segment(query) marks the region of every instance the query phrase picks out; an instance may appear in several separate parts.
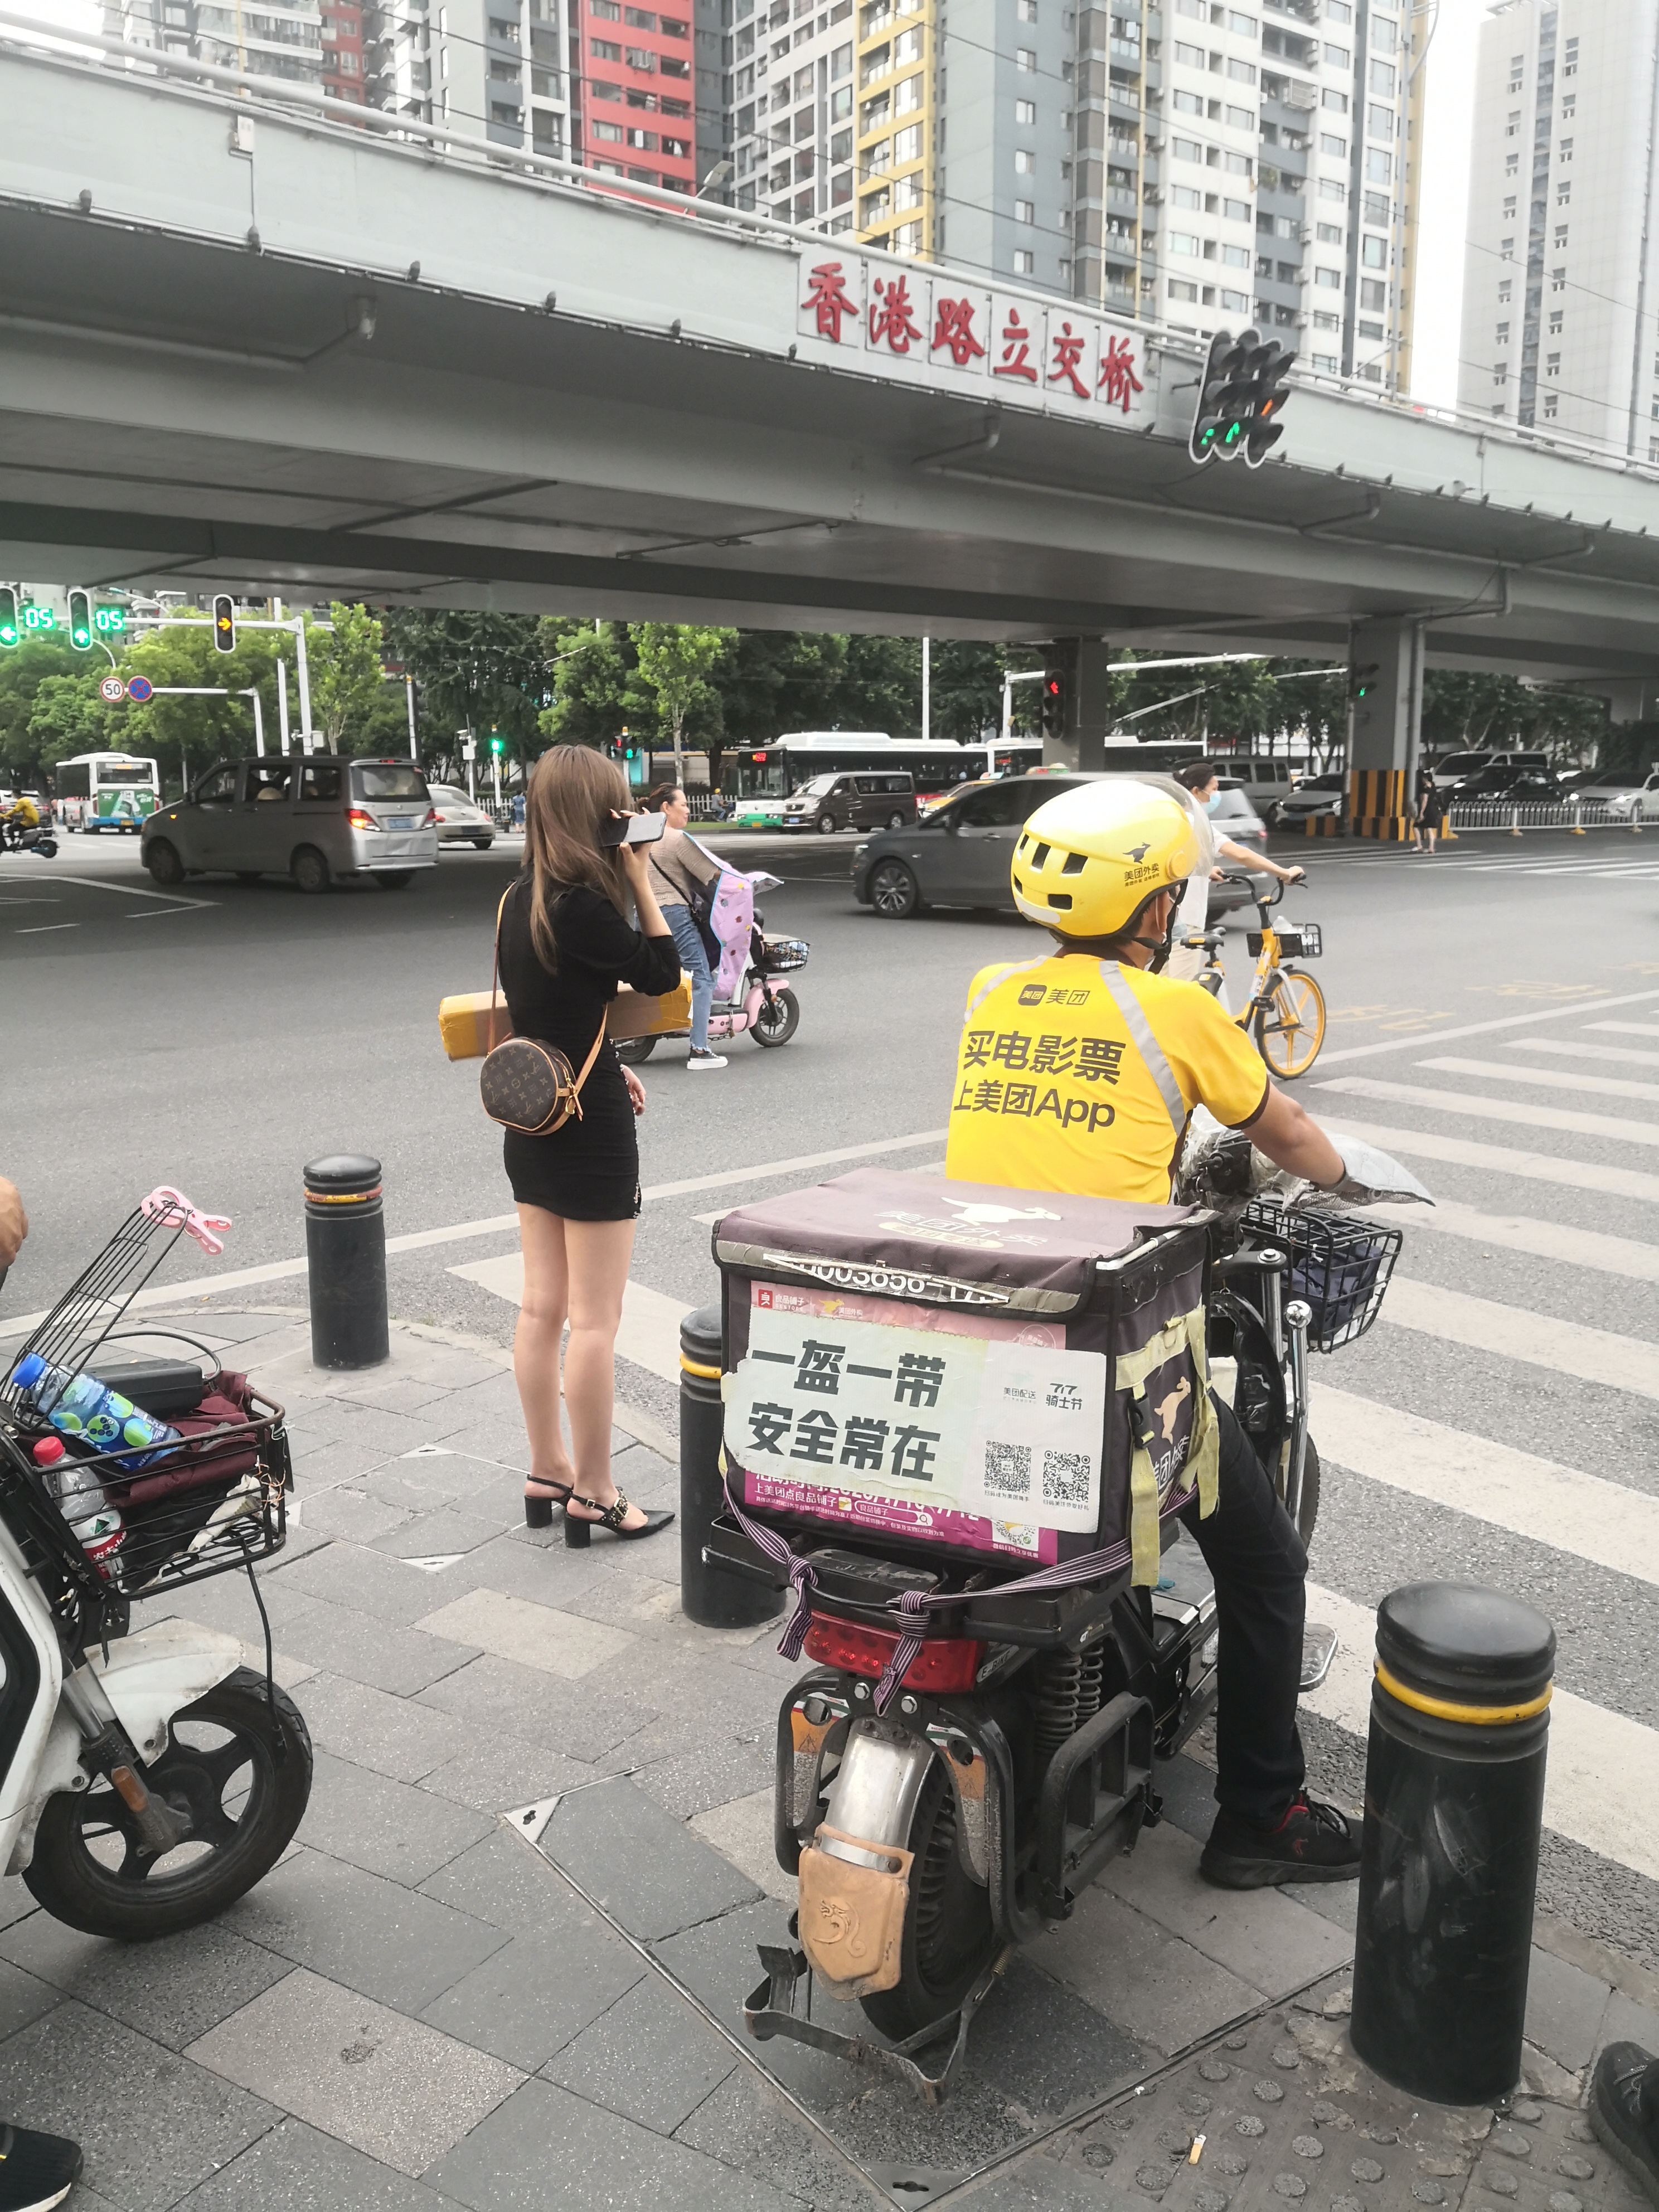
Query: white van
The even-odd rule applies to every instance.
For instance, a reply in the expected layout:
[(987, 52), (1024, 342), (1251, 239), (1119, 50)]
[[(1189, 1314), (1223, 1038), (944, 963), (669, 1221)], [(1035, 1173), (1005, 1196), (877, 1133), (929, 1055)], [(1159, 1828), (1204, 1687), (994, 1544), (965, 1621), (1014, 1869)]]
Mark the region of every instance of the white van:
[(1306, 773), (1305, 763), (1297, 763), (1285, 757), (1249, 757), (1217, 759), (1223, 779), (1237, 782), (1246, 792), (1256, 814), (1268, 819), (1270, 810), (1289, 797), (1300, 776)]

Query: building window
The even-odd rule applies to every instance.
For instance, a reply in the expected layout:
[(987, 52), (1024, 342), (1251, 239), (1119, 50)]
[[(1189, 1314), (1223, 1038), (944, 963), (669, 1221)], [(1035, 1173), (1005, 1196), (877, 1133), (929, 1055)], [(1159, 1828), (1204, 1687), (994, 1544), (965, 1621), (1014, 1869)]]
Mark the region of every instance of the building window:
[(1017, 49), (1016, 57), (1016, 69), (1024, 73), (1035, 73), (1036, 67), (1036, 57), (1034, 50)]
[(1574, 139), (1563, 137), (1559, 143), (1558, 150), (1558, 159), (1563, 164), (1571, 162), (1573, 157)]
[(1015, 251), (1014, 257), (1015, 274), (1023, 276), (1032, 276), (1035, 272), (1035, 254), (1032, 251), (1022, 249)]
[(1395, 118), (1392, 110), (1372, 104), (1367, 109), (1367, 133), (1371, 137), (1391, 142), (1395, 134)]
[(1493, 374), (1493, 383), (1500, 385), (1507, 380), (1507, 362), (1494, 362)]
[(830, 75), (832, 81), (851, 76), (853, 63), (853, 50), (850, 42), (835, 50), (830, 58)]
[(1568, 226), (1563, 225), (1555, 227), (1554, 234), (1554, 245), (1557, 250), (1564, 250), (1568, 243)]
[(1017, 199), (1014, 204), (1014, 221), (1024, 225), (1034, 225), (1035, 216), (1034, 204), (1029, 201)]
[(619, 45), (610, 40), (595, 37), (590, 40), (590, 52), (594, 58), (610, 63), (620, 63), (622, 59), (622, 50)]
[(1495, 333), (1495, 342), (1500, 345), (1506, 344), (1510, 337), (1510, 325), (1507, 322), (1497, 324)]
[(1558, 209), (1566, 207), (1570, 204), (1571, 187), (1570, 180), (1561, 182), (1558, 187), (1556, 204)]
[(896, 134), (894, 141), (894, 157), (896, 163), (902, 163), (919, 159), (922, 151), (921, 125), (911, 125)]
[(1341, 326), (1341, 318), (1336, 313), (1316, 310), (1311, 317), (1315, 329), (1328, 331), (1339, 331)]
[(1558, 293), (1564, 292), (1566, 288), (1566, 271), (1565, 267), (1558, 267), (1552, 271), (1552, 290)]
[(1221, 166), (1230, 173), (1249, 177), (1252, 173), (1252, 162), (1250, 157), (1231, 152), (1225, 152), (1222, 158)]
[[(1172, 278), (1168, 281), (1167, 289), (1170, 298), (1196, 303), (1198, 296), (1198, 288), (1194, 283)], [(1659, 458), (1659, 441), (1656, 441), (1654, 458)]]
[(1328, 133), (1322, 133), (1320, 139), (1321, 149), (1322, 152), (1338, 158), (1346, 158), (1347, 152), (1347, 141), (1342, 137)]
[(1322, 222), (1316, 225), (1316, 236), (1319, 242), (1341, 246), (1345, 234), (1341, 226)]
[(1556, 419), (1558, 413), (1558, 404), (1559, 395), (1553, 392), (1545, 394), (1542, 411), (1544, 419), (1547, 421)]
[(1237, 314), (1249, 314), (1251, 308), (1251, 301), (1248, 294), (1230, 290), (1223, 290), (1220, 295), (1220, 303), (1223, 308)]
[(1506, 137), (1513, 137), (1518, 136), (1521, 118), (1521, 111), (1511, 111), (1508, 117), (1504, 134)]
[(1386, 185), (1392, 182), (1392, 155), (1376, 148), (1369, 148), (1365, 158), (1365, 175), (1370, 182)]
[(1512, 280), (1506, 279), (1500, 283), (1498, 289), (1498, 304), (1508, 304), (1511, 299), (1512, 289)]
[(1197, 142), (1178, 137), (1171, 138), (1171, 151), (1176, 159), (1201, 164), (1204, 157), (1202, 146)]
[(1388, 244), (1386, 239), (1368, 235), (1363, 239), (1362, 258), (1366, 268), (1384, 269), (1388, 266)]
[(1340, 362), (1336, 356), (1316, 354), (1312, 357), (1312, 367), (1316, 373), (1323, 373), (1334, 375), (1340, 374)]
[(1177, 112), (1202, 118), (1205, 112), (1205, 102), (1200, 95), (1189, 91), (1176, 89), (1173, 95), (1173, 105)]
[(1026, 149), (1016, 149), (1014, 155), (1014, 167), (1017, 174), (1035, 174), (1036, 159), (1034, 153)]
[(1018, 100), (1015, 103), (1017, 125), (1026, 126), (1035, 125), (1036, 119), (1036, 106), (1034, 101), (1027, 100)]
[(1226, 75), (1232, 81), (1254, 86), (1257, 80), (1257, 71), (1255, 66), (1243, 61), (1229, 58), (1226, 65)]
[(1563, 311), (1556, 310), (1550, 313), (1548, 327), (1551, 336), (1559, 334), (1562, 331), (1564, 319)]
[(1566, 41), (1564, 54), (1563, 77), (1570, 77), (1576, 76), (1578, 60), (1579, 40), (1576, 37)]
[(1560, 357), (1559, 351), (1548, 353), (1546, 358), (1546, 378), (1559, 378), (1559, 373)]
[(1017, 14), (1018, 21), (1035, 23), (1037, 20), (1037, 0), (1018, 0)]
[(1360, 305), (1363, 309), (1375, 313), (1385, 311), (1387, 305), (1387, 284), (1382, 281), (1362, 279), (1359, 285)]
[(1174, 46), (1175, 59), (1182, 64), (1200, 70), (1206, 67), (1206, 50), (1178, 40)]
[(1316, 285), (1323, 289), (1341, 289), (1342, 274), (1339, 269), (1316, 266), (1315, 276)]
[(1326, 87), (1321, 94), (1322, 106), (1334, 112), (1346, 114), (1349, 108), (1349, 98), (1344, 92)]
[(1319, 183), (1319, 197), (1341, 204), (1346, 200), (1346, 186), (1340, 180), (1323, 177)]
[(1236, 130), (1254, 131), (1256, 122), (1255, 112), (1229, 104), (1224, 110), (1224, 119), (1228, 126)]
[[(1369, 65), (1368, 80), (1369, 91), (1381, 98), (1391, 100), (1395, 96), (1397, 77), (1396, 70), (1391, 64), (1373, 59)], [(1378, 27), (1378, 19), (1373, 19), (1373, 30)]]
[(1323, 46), (1323, 58), (1326, 64), (1345, 70), (1352, 66), (1352, 57), (1350, 49), (1328, 43)]

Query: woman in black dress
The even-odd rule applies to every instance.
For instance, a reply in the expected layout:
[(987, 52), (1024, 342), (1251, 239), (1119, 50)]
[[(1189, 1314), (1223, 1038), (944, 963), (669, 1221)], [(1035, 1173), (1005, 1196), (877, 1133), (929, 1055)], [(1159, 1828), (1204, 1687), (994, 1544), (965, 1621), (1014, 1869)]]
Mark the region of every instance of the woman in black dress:
[[(530, 1526), (549, 1526), (555, 1503), (564, 1503), (566, 1542), (586, 1547), (596, 1521), (625, 1538), (655, 1534), (674, 1516), (632, 1506), (617, 1488), (610, 1469), (615, 1349), (640, 1200), (635, 1116), (645, 1109), (644, 1086), (602, 1040), (580, 1091), (580, 1114), (546, 1136), (505, 1133), (504, 1161), (520, 1219), (525, 1279), (514, 1363), (532, 1453), (525, 1512)], [(526, 869), (506, 896), (498, 926), (500, 977), (515, 1034), (556, 1046), (580, 1073), (601, 1031), (618, 981), (657, 994), (678, 986), (679, 955), (648, 881), (646, 847), (605, 847), (604, 830), (629, 805), (622, 769), (590, 748), (556, 746), (536, 767), (527, 788)], [(560, 1346), (568, 1318), (562, 1398), (569, 1416), (571, 1448), (566, 1452), (561, 1421)]]

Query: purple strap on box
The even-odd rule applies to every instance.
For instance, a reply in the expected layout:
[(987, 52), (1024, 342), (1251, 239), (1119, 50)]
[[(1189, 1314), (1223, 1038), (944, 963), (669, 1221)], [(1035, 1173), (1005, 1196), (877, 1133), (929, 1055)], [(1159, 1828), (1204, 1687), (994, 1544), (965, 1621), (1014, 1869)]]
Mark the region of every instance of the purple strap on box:
[[(728, 1475), (723, 1476), (726, 1504), (744, 1534), (768, 1559), (785, 1571), (797, 1601), (776, 1650), (790, 1661), (799, 1657), (812, 1617), (811, 1593), (817, 1581), (810, 1561), (799, 1557), (781, 1534), (750, 1517), (732, 1496)], [(963, 1593), (927, 1594), (908, 1589), (887, 1604), (899, 1617), (900, 1638), (877, 1685), (873, 1702), (876, 1713), (884, 1714), (906, 1672), (921, 1650), (925, 1638), (909, 1626), (927, 1612), (963, 1604)], [(1132, 1545), (1125, 1540), (1103, 1550), (1014, 1577), (1004, 1587), (1032, 1593), (1067, 1588), (1117, 1574), (1132, 1562)], [(1173, 1491), (1159, 1511), (1159, 1524), (1189, 1504), (1196, 1493), (1196, 1483), (1182, 1491)]]

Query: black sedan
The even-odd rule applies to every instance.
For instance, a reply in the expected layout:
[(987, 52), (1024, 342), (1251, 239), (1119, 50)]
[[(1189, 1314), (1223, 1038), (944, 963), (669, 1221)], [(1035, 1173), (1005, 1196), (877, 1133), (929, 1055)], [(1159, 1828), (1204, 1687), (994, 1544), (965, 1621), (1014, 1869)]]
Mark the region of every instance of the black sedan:
[[(852, 874), (854, 896), (884, 919), (908, 919), (933, 906), (962, 906), (1016, 913), (1010, 879), (1013, 848), (1030, 815), (1049, 799), (1095, 780), (1088, 775), (1015, 777), (968, 786), (946, 798), (922, 819), (898, 830), (880, 831), (855, 848)], [(1255, 895), (1249, 877), (1241, 871), (1211, 886), (1210, 916), (1250, 902)], [(1224, 834), (1237, 837), (1243, 824), (1229, 820)]]

